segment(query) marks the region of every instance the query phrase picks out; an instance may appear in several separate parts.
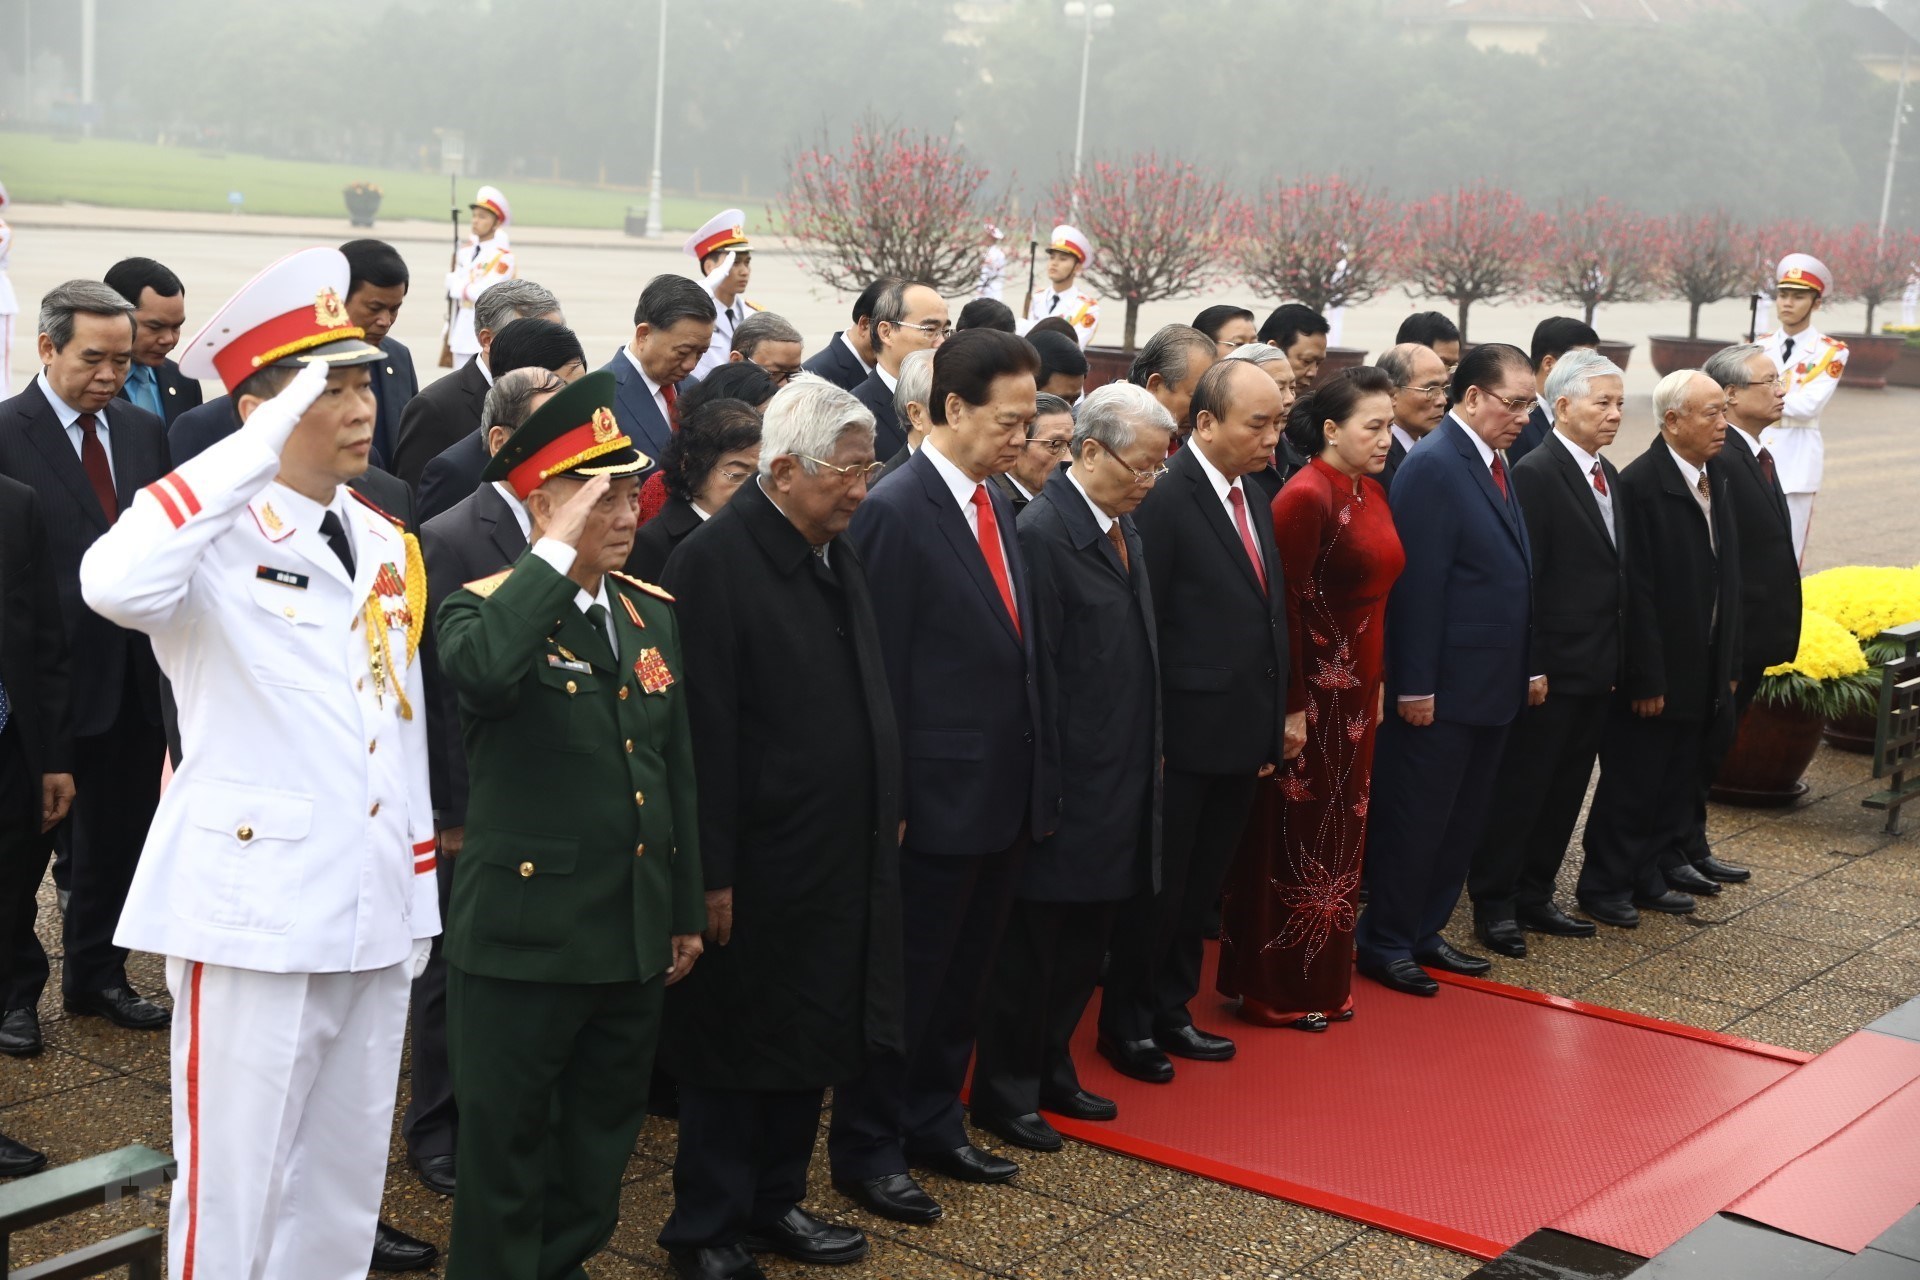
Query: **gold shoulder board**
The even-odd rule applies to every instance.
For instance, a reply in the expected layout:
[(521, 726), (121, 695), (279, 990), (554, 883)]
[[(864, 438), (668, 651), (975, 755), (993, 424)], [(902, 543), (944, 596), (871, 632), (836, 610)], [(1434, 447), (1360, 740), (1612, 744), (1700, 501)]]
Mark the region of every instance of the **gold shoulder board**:
[(675, 597), (660, 586), (619, 571), (612, 571), (610, 575), (627, 584), (667, 602), (675, 602)]
[(464, 589), (483, 599), (494, 593), (510, 574), (512, 570), (503, 570), (495, 574), (462, 585)]

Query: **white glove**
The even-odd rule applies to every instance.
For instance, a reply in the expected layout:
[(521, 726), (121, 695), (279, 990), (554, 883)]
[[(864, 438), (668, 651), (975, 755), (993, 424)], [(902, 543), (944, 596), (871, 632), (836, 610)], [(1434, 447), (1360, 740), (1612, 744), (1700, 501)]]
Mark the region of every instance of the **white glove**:
[(291, 382), (277, 395), (257, 407), (247, 419), (245, 429), (264, 438), (275, 453), (279, 453), (301, 418), (327, 388), (329, 370), (325, 361), (315, 361), (305, 365)]
[(414, 940), (409, 960), (409, 968), (410, 978), (416, 980), (422, 976), (428, 964), (432, 952), (433, 938), (422, 938)]
[(727, 276), (735, 262), (736, 254), (734, 250), (728, 250), (723, 256), (722, 261), (715, 270), (706, 277), (703, 282), (705, 288), (711, 293), (716, 289), (718, 284)]

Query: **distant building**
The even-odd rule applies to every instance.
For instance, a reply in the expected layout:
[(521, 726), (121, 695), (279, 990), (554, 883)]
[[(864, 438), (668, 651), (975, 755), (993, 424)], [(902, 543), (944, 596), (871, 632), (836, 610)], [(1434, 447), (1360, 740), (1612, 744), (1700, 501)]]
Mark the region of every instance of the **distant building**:
[(1573, 26), (1650, 26), (1685, 23), (1697, 18), (1749, 14), (1759, 7), (1747, 0), (1381, 0), (1382, 16), (1407, 25), (1411, 34), (1437, 35), (1447, 30), (1464, 29), (1466, 39), (1477, 48), (1533, 55), (1555, 29)]

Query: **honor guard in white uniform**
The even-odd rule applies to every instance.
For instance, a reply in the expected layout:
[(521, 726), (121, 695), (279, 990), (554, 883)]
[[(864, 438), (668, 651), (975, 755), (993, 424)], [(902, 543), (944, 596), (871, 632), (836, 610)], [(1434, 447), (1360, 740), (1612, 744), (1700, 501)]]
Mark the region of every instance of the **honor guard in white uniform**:
[(472, 216), (469, 239), (456, 256), (455, 264), (446, 277), (446, 295), (455, 305), (448, 336), (448, 347), (457, 370), (481, 351), (474, 323), (474, 304), (479, 294), (492, 285), (517, 277), (517, 267), (506, 229), (511, 220), (511, 207), (503, 193), (493, 186), (481, 186), (469, 208)]
[[(0, 216), (0, 399), (10, 398), (13, 393), (11, 378), (11, 357), (15, 317), (18, 310), (17, 298), (9, 274), (11, 231), (4, 218)], [(8, 203), (8, 196), (4, 184), (0, 182), (0, 213), (3, 213)]]
[(1787, 500), (1795, 552), (1803, 559), (1814, 500), (1822, 479), (1824, 449), (1819, 420), (1842, 376), (1847, 356), (1846, 344), (1815, 329), (1811, 322), (1834, 278), (1826, 265), (1809, 254), (1795, 253), (1784, 256), (1779, 265), (1775, 304), (1780, 326), (1759, 341), (1779, 368), (1787, 387), (1781, 422), (1762, 433), (1763, 463), (1770, 462)]
[(697, 380), (729, 361), (735, 329), (749, 314), (763, 309), (743, 296), (750, 280), (751, 248), (744, 231), (744, 211), (730, 208), (714, 216), (685, 242), (682, 249), (695, 260), (703, 277), (701, 283), (715, 300), (717, 312), (708, 351), (701, 358), (689, 376)]
[(1099, 301), (1078, 285), (1078, 277), (1091, 259), (1090, 241), (1076, 228), (1063, 223), (1054, 228), (1048, 246), (1047, 283), (1035, 289), (1029, 301), (1028, 314), (1021, 329), (1024, 334), (1035, 323), (1050, 316), (1059, 316), (1073, 326), (1082, 350), (1090, 344), (1099, 321)]
[(1002, 244), (1005, 232), (996, 225), (990, 222), (985, 225), (981, 272), (976, 292), (977, 297), (1001, 301), (1007, 270), (1007, 257)]
[(114, 941), (164, 956), (175, 1007), (171, 1042), (173, 1132), (179, 1172), (170, 1202), (170, 1275), (215, 1280), (359, 1280), (367, 1274), (384, 1180), (409, 992), (439, 926), (421, 672), (416, 658), (426, 583), (416, 542), (344, 483), (366, 469), (375, 409), (367, 366), (383, 357), (346, 315), (349, 263), (336, 248), (310, 248), (276, 262), (238, 292), (187, 346), (182, 373), (225, 383), (244, 425), (143, 491), (86, 554), (79, 575), (86, 604), (116, 624), (146, 632), (177, 698), (185, 761), (161, 799)]

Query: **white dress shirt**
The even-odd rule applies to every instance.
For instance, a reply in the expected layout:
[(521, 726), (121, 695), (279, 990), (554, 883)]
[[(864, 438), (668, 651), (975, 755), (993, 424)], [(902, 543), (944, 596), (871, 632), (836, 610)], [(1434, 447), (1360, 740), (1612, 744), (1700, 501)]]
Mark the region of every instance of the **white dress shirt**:
[(890, 394), (896, 390), (898, 381), (897, 376), (887, 370), (883, 364), (876, 364), (873, 368)]
[[(978, 513), (973, 501), (973, 496), (980, 483), (970, 478), (935, 445), (928, 441), (925, 449), (936, 470), (951, 492), (976, 540), (979, 538)], [(1006, 551), (1007, 534), (1001, 533), (1000, 543), (1003, 566), (1011, 583), (1011, 568)]]
[(1543, 395), (1536, 393), (1536, 402), (1544, 414), (1550, 427), (1555, 424), (1555, 416), (1553, 406)]
[[(83, 455), (84, 433), (78, 422), (82, 412), (69, 405), (54, 392), (44, 372), (36, 376), (37, 385), (53, 408), (78, 458)], [(113, 474), (108, 419), (106, 410), (95, 411), (96, 434), (106, 455), (110, 478)]]
[(839, 336), (839, 340), (854, 357), (859, 366), (866, 372), (871, 372), (875, 366), (862, 357), (844, 331)]
[(1752, 454), (1757, 457), (1763, 447), (1761, 441), (1756, 437), (1749, 434), (1729, 419), (1727, 425), (1730, 432), (1744, 442)]
[(496, 480), (492, 485), (505, 501), (515, 519), (525, 539), (531, 540), (531, 532), (530, 517), (524, 504), (509, 484)]
[(1577, 467), (1587, 479), (1587, 489), (1599, 508), (1610, 542), (1617, 542), (1615, 527), (1613, 504), (1610, 492), (1603, 494), (1592, 484), (1593, 470), (1599, 463), (1598, 456), (1590, 453), (1556, 428), (1552, 433), (1566, 448), (1572, 456)]
[(1117, 519), (1105, 513), (1092, 499), (1070, 468), (1067, 473), (1068, 479), (1086, 502), (1102, 534), (1107, 535)]
[(1418, 441), (1396, 421), (1389, 426), (1392, 437), (1400, 443), (1404, 450), (1410, 451), (1414, 448)]
[[(1214, 467), (1203, 449), (1194, 444), (1191, 451), (1212, 487), (1226, 514), (1229, 524), (1237, 533), (1239, 527), (1234, 515), (1233, 505), (1230, 495), (1233, 491), (1241, 491), (1244, 499), (1244, 492), (1241, 480), (1237, 477), (1230, 482)], [(1254, 518), (1250, 510), (1248, 516), (1249, 523)]]

